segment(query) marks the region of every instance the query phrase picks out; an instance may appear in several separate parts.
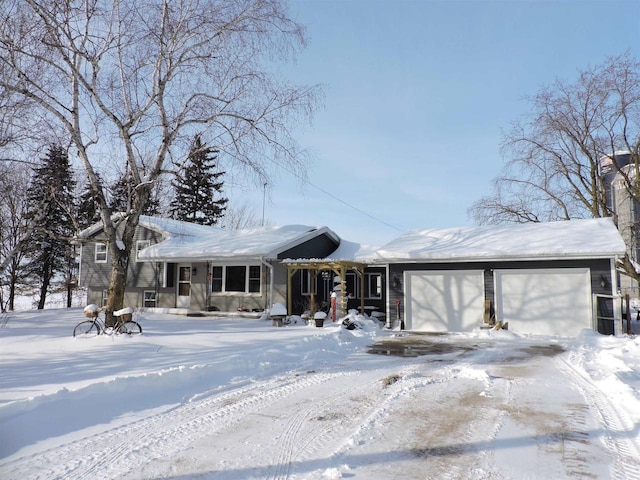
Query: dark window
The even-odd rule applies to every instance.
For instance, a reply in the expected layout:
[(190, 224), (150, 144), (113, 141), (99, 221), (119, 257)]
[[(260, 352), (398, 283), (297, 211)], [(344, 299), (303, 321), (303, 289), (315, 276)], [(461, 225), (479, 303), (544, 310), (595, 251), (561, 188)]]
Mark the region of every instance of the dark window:
[(246, 266), (227, 266), (226, 269), (225, 287), (225, 291), (230, 292), (246, 292)]
[(230, 292), (243, 293), (260, 293), (262, 280), (261, 273), (261, 266), (257, 265), (242, 265), (238, 266), (213, 266), (211, 273), (211, 291), (214, 293)]
[(165, 285), (167, 288), (171, 288), (175, 287), (176, 271), (176, 264), (174, 263), (167, 263), (166, 272)]
[(382, 275), (378, 273), (373, 273), (371, 274), (365, 274), (366, 284), (366, 290), (365, 294), (366, 298), (375, 299), (382, 299)]
[(346, 286), (346, 292), (349, 297), (354, 298), (359, 297), (359, 293), (357, 287), (358, 286), (357, 277), (355, 273), (346, 273), (345, 278), (346, 283), (345, 288)]

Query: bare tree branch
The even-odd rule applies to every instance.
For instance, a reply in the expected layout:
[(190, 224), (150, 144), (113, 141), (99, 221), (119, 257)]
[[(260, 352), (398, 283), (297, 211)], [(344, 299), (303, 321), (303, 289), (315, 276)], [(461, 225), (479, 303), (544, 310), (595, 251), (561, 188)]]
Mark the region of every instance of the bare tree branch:
[[(246, 171), (262, 179), (268, 176), (264, 158), (275, 159), (290, 169), (305, 172), (304, 157), (291, 133), (293, 124), (312, 115), (320, 92), (317, 87), (297, 87), (286, 84), (266, 68), (276, 60), (287, 60), (305, 45), (304, 28), (290, 18), (282, 0), (122, 0), (107, 2), (100, 0), (6, 0), (0, 6), (0, 105), (5, 102), (20, 121), (8, 131), (45, 131), (45, 127), (63, 133), (73, 145), (96, 197), (114, 265), (107, 308), (111, 312), (122, 300), (127, 264), (140, 214), (148, 202), (154, 185), (169, 165), (168, 159), (185, 157), (189, 139), (201, 132), (204, 143), (215, 146)], [(107, 159), (120, 170), (131, 172), (134, 184), (131, 211), (126, 212), (122, 233), (118, 233), (97, 175)], [(0, 143), (3, 130), (0, 117)]]
[[(501, 173), (494, 181), (495, 193), (474, 203), (468, 213), (479, 223), (499, 223), (509, 221), (547, 221), (591, 217), (602, 217), (615, 215), (605, 194), (601, 165), (603, 159), (611, 158), (619, 151), (629, 152), (631, 156), (630, 164), (620, 169), (615, 161), (610, 162), (620, 179), (619, 183), (632, 202), (640, 205), (640, 163), (637, 156), (640, 151), (640, 62), (627, 54), (610, 58), (601, 65), (580, 71), (576, 82), (569, 83), (558, 80), (552, 85), (544, 88), (531, 99), (532, 110), (524, 122), (517, 122), (503, 135), (502, 152), (506, 162)], [(631, 268), (636, 257), (635, 247), (629, 250), (630, 257), (621, 263), (625, 273), (640, 281), (640, 273)], [(629, 243), (637, 244), (638, 239), (634, 237)]]

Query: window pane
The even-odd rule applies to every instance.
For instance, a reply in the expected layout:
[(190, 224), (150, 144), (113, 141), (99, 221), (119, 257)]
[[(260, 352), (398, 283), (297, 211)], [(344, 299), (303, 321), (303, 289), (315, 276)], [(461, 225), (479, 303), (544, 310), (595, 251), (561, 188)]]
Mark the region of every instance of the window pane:
[(346, 292), (348, 296), (353, 298), (359, 296), (358, 293), (356, 280), (357, 276), (353, 273), (347, 273), (345, 278), (346, 282)]
[(246, 292), (246, 266), (227, 266), (226, 269), (225, 290), (228, 292)]
[(223, 268), (220, 266), (214, 266), (212, 269), (212, 292), (222, 292), (222, 282)]
[(381, 298), (382, 290), (381, 274), (368, 274), (368, 290), (367, 294), (368, 298)]
[(301, 294), (304, 295), (309, 295), (309, 271), (305, 269), (301, 269), (303, 270), (300, 270), (300, 280)]
[(179, 275), (180, 275), (179, 281), (183, 282), (187, 282), (190, 281), (191, 277), (191, 267), (180, 267), (179, 271)]
[(156, 292), (154, 291), (144, 291), (144, 307), (155, 307), (156, 305)]
[(249, 293), (256, 293), (260, 292), (261, 276), (261, 266), (249, 266)]
[(105, 243), (97, 243), (95, 246), (95, 261), (98, 262), (106, 262), (107, 258), (107, 247)]
[(175, 286), (176, 268), (176, 264), (174, 263), (167, 263), (166, 273), (165, 286), (169, 288), (173, 288)]

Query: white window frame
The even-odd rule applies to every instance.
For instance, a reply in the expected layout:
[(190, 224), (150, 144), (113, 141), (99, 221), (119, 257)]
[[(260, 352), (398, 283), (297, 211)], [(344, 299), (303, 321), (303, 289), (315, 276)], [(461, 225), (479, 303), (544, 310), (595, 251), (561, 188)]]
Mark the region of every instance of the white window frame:
[(108, 290), (106, 289), (105, 288), (102, 292), (102, 300), (101, 298), (102, 307), (106, 307), (107, 303), (108, 295)]
[[(108, 256), (108, 252), (107, 243), (103, 242), (97, 242), (95, 245), (94, 259), (95, 263), (107, 263)], [(98, 251), (99, 247), (103, 247), (105, 251)], [(104, 254), (104, 260), (102, 257)], [(100, 254), (100, 259), (99, 256), (99, 252)]]
[(141, 261), (138, 257), (140, 251), (151, 246), (151, 241), (149, 240), (138, 240), (136, 243), (136, 262)]
[[(154, 290), (144, 290), (143, 295), (143, 307), (150, 308), (156, 307), (157, 305), (157, 292)], [(148, 299), (147, 296), (148, 294), (152, 294), (152, 299)], [(153, 305), (147, 305), (147, 302), (153, 302)]]
[[(213, 295), (243, 295), (258, 296), (262, 295), (262, 265), (258, 264), (230, 264), (222, 265), (218, 264), (211, 266), (210, 274), (209, 289)], [(228, 291), (226, 286), (227, 280), (227, 267), (245, 267), (244, 291)], [(251, 276), (250, 278), (251, 267), (255, 267), (259, 268), (259, 290), (255, 292), (250, 291), (250, 284)], [(213, 268), (222, 268), (222, 275), (221, 290), (217, 291), (213, 290)], [(220, 277), (215, 277), (215, 279), (220, 279)]]

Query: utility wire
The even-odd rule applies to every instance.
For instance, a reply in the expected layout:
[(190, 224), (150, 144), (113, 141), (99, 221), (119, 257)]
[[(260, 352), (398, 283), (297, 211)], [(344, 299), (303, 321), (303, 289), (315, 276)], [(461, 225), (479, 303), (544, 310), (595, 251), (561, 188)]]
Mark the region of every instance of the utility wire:
[(279, 164), (273, 159), (260, 152), (261, 156), (270, 161), (279, 168), (284, 170), (296, 177), (304, 183), (309, 185), (327, 196), (352, 209), (386, 226), (399, 232), (403, 232), (405, 231), (380, 219), (353, 205), (335, 195), (320, 187), (305, 179), (299, 174), (288, 167)]

